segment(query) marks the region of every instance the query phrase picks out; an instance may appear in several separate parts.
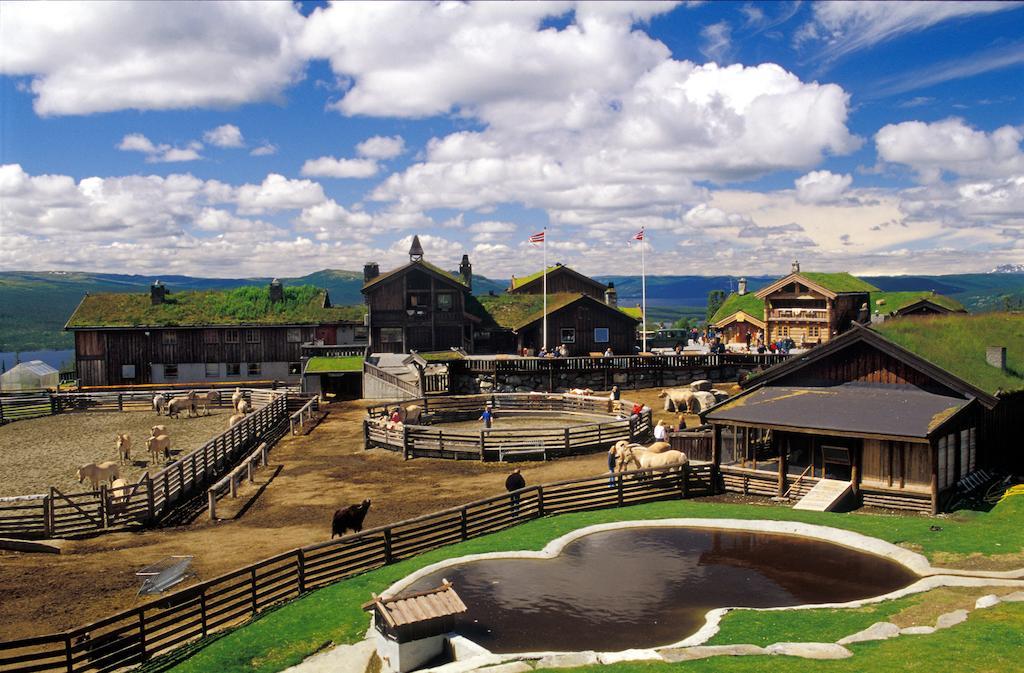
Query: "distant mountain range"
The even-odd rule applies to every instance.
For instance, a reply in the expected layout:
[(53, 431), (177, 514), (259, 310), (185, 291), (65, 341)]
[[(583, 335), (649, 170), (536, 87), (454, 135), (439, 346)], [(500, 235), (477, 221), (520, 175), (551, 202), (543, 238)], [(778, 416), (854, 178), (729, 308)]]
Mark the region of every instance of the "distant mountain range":
[(1004, 264), (996, 267), (989, 273), (1024, 273), (1024, 264)]
[[(150, 276), (73, 272), (0, 272), (0, 351), (55, 349), (70, 348), (73, 343), (71, 335), (62, 331), (63, 326), (85, 293), (110, 292), (147, 292), (154, 278)], [(884, 290), (932, 290), (956, 298), (972, 311), (998, 310), (1004, 307), (1007, 300), (1019, 302), (1024, 298), (1024, 268), (1011, 272), (1008, 265), (986, 274), (966, 274), (935, 276), (880, 276), (863, 278)], [(711, 290), (734, 291), (737, 278), (733, 276), (648, 276), (647, 281), (648, 306), (657, 310), (655, 320), (671, 320), (674, 316), (700, 314)], [(361, 303), (362, 272), (326, 269), (305, 276), (280, 279), (286, 284), (310, 284), (327, 289), (334, 305)], [(271, 278), (201, 278), (186, 276), (166, 276), (159, 279), (172, 291), (224, 288), (268, 283)], [(641, 279), (637, 276), (596, 276), (602, 282), (614, 281), (622, 305), (638, 304), (641, 293)], [(508, 280), (474, 276), (473, 289), (475, 294), (502, 293), (509, 284)], [(748, 276), (748, 289), (753, 291), (775, 280), (776, 276)]]

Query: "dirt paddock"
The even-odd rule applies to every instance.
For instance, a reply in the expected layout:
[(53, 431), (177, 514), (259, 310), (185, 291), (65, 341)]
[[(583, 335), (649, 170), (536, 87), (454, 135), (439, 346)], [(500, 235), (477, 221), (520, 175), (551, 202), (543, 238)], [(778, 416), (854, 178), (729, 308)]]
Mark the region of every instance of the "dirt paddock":
[(7, 496), (46, 493), (51, 485), (66, 493), (89, 490), (89, 483), (79, 484), (75, 476), (77, 468), (85, 463), (118, 460), (115, 438), (118, 433), (130, 433), (132, 440), (132, 464), (121, 466), (122, 476), (132, 482), (145, 472), (158, 470), (161, 465), (151, 465), (145, 444), (152, 426), (159, 424), (166, 425), (171, 438), (172, 456), (197, 448), (225, 430), (230, 413), (230, 409), (211, 409), (209, 416), (168, 418), (151, 412), (75, 412), (18, 421), (0, 427), (0, 497)]
[[(373, 501), (364, 525), (371, 528), (503, 492), (508, 464), (422, 459), (403, 461), (400, 455), (379, 449), (363, 451), (360, 425), (367, 405), (357, 401), (329, 404), (329, 415), (310, 435), (284, 438), (272, 451), (269, 467), (259, 471), (256, 485), (247, 487), (238, 500), (223, 499), (218, 506), (219, 521), (212, 523), (204, 513), (192, 525), (133, 533), (116, 533), (67, 542), (61, 555), (0, 554), (0, 640), (36, 635), (77, 626), (138, 604), (136, 570), (173, 554), (192, 554), (199, 579), (208, 579), (283, 551), (330, 538), (330, 520), (335, 509), (369, 498)], [(547, 462), (518, 463), (528, 484), (591, 476), (606, 472), (606, 456), (602, 453)], [(658, 418), (676, 419), (676, 415), (661, 412), (656, 390), (624, 392), (626, 397), (652, 405)], [(247, 504), (245, 497), (266, 486), (238, 520), (230, 518)]]

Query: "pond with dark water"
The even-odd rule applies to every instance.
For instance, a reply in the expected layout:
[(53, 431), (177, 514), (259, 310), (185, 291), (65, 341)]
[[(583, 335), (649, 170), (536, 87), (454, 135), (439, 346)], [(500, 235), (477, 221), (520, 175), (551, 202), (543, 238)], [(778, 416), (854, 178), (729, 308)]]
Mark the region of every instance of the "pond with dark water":
[(456, 632), (497, 653), (535, 651), (607, 651), (664, 646), (684, 639), (704, 625), (706, 612), (718, 607), (772, 607), (845, 602), (886, 594), (915, 582), (917, 575), (903, 565), (887, 559), (826, 542), (777, 534), (674, 527), (641, 527), (593, 533), (569, 543), (555, 559), (496, 559), (473, 561), (440, 570), (415, 582), (404, 591), (419, 591), (439, 585), (443, 577), (449, 580), (470, 610), (456, 619)]

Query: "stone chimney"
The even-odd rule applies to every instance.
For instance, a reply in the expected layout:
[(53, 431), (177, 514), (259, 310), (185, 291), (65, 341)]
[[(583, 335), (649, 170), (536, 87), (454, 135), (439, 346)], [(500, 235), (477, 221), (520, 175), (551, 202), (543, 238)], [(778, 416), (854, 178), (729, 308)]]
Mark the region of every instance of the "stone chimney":
[(150, 289), (151, 305), (158, 305), (165, 302), (165, 298), (168, 293), (167, 289), (159, 280), (155, 280)]
[(792, 263), (791, 268), (791, 273), (795, 274), (800, 273), (800, 264), (798, 260), (794, 260)]
[(274, 278), (269, 285), (269, 298), (272, 303), (278, 302), (282, 302), (284, 299), (283, 287), (281, 282), (278, 278)]
[(378, 263), (374, 262), (364, 264), (364, 283), (368, 282), (380, 275), (379, 267)]
[(1006, 362), (1007, 348), (1004, 346), (990, 346), (986, 348), (986, 360), (988, 364), (1002, 370), (1006, 370)]
[(459, 268), (459, 272), (462, 277), (464, 284), (472, 291), (472, 266), (469, 260), (468, 254), (463, 254)]
[(614, 282), (609, 281), (604, 294), (604, 298), (606, 305), (613, 308), (617, 307), (617, 290), (615, 289)]
[(747, 280), (744, 278), (740, 278), (738, 281), (737, 290), (737, 294), (741, 296), (745, 295), (747, 292)]

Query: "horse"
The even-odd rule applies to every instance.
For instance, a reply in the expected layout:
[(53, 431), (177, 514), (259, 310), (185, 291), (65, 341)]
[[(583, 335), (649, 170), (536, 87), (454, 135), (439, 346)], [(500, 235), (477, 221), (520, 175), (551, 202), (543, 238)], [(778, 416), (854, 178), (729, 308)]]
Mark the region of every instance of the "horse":
[(688, 459), (684, 452), (676, 450), (671, 450), (656, 454), (645, 451), (638, 451), (632, 446), (626, 446), (616, 451), (617, 465), (617, 472), (627, 471), (632, 464), (633, 469), (644, 470), (650, 470), (650, 474), (669, 474), (674, 471), (681, 472), (683, 467), (688, 463)]

